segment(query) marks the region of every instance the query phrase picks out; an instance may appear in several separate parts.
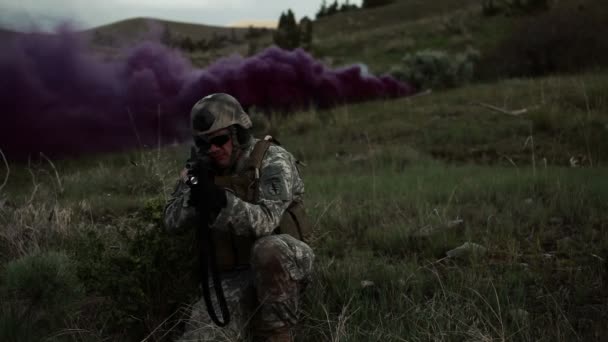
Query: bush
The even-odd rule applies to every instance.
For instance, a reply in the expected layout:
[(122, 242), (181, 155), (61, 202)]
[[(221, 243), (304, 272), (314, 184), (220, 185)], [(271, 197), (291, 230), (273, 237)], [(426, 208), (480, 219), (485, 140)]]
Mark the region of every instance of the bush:
[(452, 87), (467, 83), (472, 79), (474, 71), (474, 66), (479, 54), (476, 50), (471, 48), (463, 53), (453, 55), (443, 51), (431, 50), (424, 50), (411, 54), (407, 54), (402, 60), (401, 65), (394, 67), (391, 74), (398, 79), (412, 83), (418, 90), (426, 88), (439, 88)]
[(332, 4), (328, 6), (326, 1), (324, 0), (323, 1), (320, 8), (316, 14), (316, 19), (331, 16), (337, 14), (359, 9), (359, 7), (355, 4), (350, 4), (348, 0), (343, 3), (339, 5), (337, 0), (335, 0)]
[(55, 252), (47, 252), (23, 257), (8, 263), (4, 272), (0, 289), (0, 300), (2, 304), (0, 311), (0, 341), (39, 341), (49, 334), (66, 327), (64, 320), (67, 314), (83, 293), (83, 287), (76, 275), (74, 266), (70, 259), (64, 254)]
[(533, 14), (548, 10), (551, 6), (551, 0), (482, 0), (481, 4), (482, 6), (482, 14), (486, 16), (492, 16), (500, 14), (513, 15), (524, 15)]
[[(86, 286), (87, 295), (104, 299), (87, 320), (99, 325), (88, 329), (112, 334), (115, 340), (142, 340), (152, 329), (159, 328), (155, 331), (162, 335), (175, 325), (175, 321), (164, 321), (183, 306), (194, 300), (197, 295), (198, 275), (197, 253), (193, 231), (188, 231), (178, 234), (166, 232), (161, 227), (162, 223), (164, 199), (160, 197), (148, 200), (144, 208), (108, 231), (92, 229), (73, 240), (71, 248), (78, 258), (78, 274)], [(111, 242), (108, 236), (117, 234), (117, 242)], [(183, 317), (173, 316), (176, 320)]]
[(394, 0), (363, 0), (361, 8), (370, 8), (384, 6), (394, 2)]
[(578, 5), (571, 3), (562, 5), (540, 15), (524, 19), (519, 26), (515, 28), (509, 36), (497, 44), (496, 48), (484, 56), (480, 62), (479, 77), (483, 79), (492, 79), (500, 77), (537, 76), (558, 72), (575, 72), (596, 67), (608, 65), (608, 61), (605, 57), (608, 53), (608, 24), (608, 7), (593, 1), (585, 1)]

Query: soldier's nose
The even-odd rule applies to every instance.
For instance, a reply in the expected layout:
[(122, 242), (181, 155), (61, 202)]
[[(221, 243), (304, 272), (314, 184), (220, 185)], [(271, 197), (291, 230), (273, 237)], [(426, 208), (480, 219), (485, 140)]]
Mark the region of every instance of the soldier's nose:
[(216, 153), (220, 148), (215, 145), (212, 144), (208, 151), (211, 153)]

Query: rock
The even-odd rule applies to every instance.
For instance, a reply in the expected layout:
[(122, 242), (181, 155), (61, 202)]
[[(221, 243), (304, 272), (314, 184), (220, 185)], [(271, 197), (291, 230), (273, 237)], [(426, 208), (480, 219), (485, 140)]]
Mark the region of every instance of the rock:
[(452, 228), (456, 227), (461, 226), (464, 224), (464, 220), (460, 219), (455, 219), (457, 220), (454, 220), (447, 222), (446, 227), (448, 228)]
[(574, 248), (574, 240), (568, 236), (557, 241), (557, 249), (562, 252), (570, 250)]
[(361, 287), (365, 289), (365, 288), (374, 287), (375, 285), (376, 284), (372, 281), (367, 280), (363, 280), (362, 282), (361, 280)]
[(520, 323), (524, 323), (528, 320), (530, 315), (529, 312), (523, 309), (513, 309), (508, 312), (513, 320), (514, 321)]
[(446, 255), (451, 258), (466, 258), (473, 255), (479, 255), (477, 256), (483, 255), (487, 252), (487, 248), (475, 243), (469, 242), (465, 242), (464, 244), (456, 248), (446, 252)]
[(448, 221), (445, 225), (437, 226), (432, 226), (428, 225), (421, 228), (416, 231), (412, 234), (415, 237), (428, 237), (446, 230), (456, 228), (462, 227), (464, 224), (464, 220), (460, 219), (454, 219), (456, 220)]

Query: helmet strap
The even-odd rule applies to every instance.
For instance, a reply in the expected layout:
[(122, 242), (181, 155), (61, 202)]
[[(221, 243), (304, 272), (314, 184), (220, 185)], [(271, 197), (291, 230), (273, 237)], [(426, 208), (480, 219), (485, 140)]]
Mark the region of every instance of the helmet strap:
[(233, 168), (235, 165), (237, 159), (238, 159), (240, 152), (243, 148), (237, 137), (237, 131), (236, 127), (233, 125), (229, 127), (228, 127), (230, 134), (230, 136), (232, 143), (231, 159), (230, 160), (229, 168)]

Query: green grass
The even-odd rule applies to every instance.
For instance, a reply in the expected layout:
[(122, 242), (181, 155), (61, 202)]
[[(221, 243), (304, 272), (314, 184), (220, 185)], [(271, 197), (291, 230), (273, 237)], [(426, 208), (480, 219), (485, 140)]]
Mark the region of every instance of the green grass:
[(452, 52), (462, 52), (469, 46), (473, 46), (484, 53), (496, 44), (499, 39), (509, 32), (517, 19), (500, 17), (482, 17), (479, 1), (458, 2), (454, 1), (433, 2), (415, 1), (398, 1), (390, 5), (371, 10), (350, 12), (315, 21), (315, 35), (313, 51), (316, 55), (331, 58), (333, 64), (338, 65), (357, 63), (366, 63), (374, 73), (385, 73), (398, 64), (406, 54), (426, 49), (446, 50)]
[[(316, 246), (320, 254), (320, 278), (312, 292), (307, 310), (311, 310), (305, 335), (328, 336), (341, 319), (346, 320), (344, 341), (360, 341), (440, 339), (445, 340), (574, 340), (577, 336), (585, 341), (599, 338), (603, 323), (595, 313), (606, 319), (601, 307), (606, 295), (604, 262), (607, 250), (605, 228), (608, 223), (601, 213), (607, 208), (602, 199), (608, 195), (608, 184), (601, 176), (605, 169), (583, 169), (549, 168), (535, 175), (530, 167), (524, 169), (472, 166), (415, 165), (398, 171), (370, 161), (366, 171), (354, 172), (350, 168), (319, 176), (308, 176), (309, 202), (317, 204), (311, 211), (325, 237)], [(445, 259), (445, 252), (468, 241), (488, 247), (487, 255), (467, 260)], [(322, 309), (328, 310), (333, 324), (318, 329), (316, 321), (326, 317)], [(526, 310), (526, 322), (513, 321), (510, 311)], [(435, 227), (437, 232), (429, 236), (420, 236), (416, 233), (427, 227)], [(364, 289), (360, 283), (370, 279), (376, 286)], [(464, 220), (460, 226), (449, 228), (449, 221)], [(580, 328), (585, 324), (592, 324), (591, 332)], [(342, 309), (346, 309), (346, 316), (338, 317)], [(305, 174), (317, 174), (314, 169)]]
[[(339, 108), (325, 112), (307, 112), (283, 123), (280, 118), (275, 119), (282, 128), (275, 131), (280, 141), (286, 142), (299, 157), (312, 163), (341, 155), (348, 159), (358, 159), (370, 154), (377, 154), (379, 158), (388, 159), (397, 164), (403, 164), (420, 159), (435, 158), (446, 161), (460, 162), (473, 161), (478, 163), (520, 166), (534, 164), (537, 168), (543, 165), (569, 165), (572, 157), (584, 164), (605, 165), (608, 147), (604, 138), (607, 131), (606, 96), (608, 89), (605, 72), (565, 77), (551, 77), (530, 80), (518, 79), (489, 84), (480, 84), (425, 96), (388, 101), (380, 101)], [(514, 116), (480, 107), (477, 103), (488, 104), (510, 110), (529, 109), (526, 114)]]
[[(307, 209), (317, 234), (312, 244), (317, 254), (314, 280), (304, 295), (297, 341), (601, 341), (607, 333), (608, 271), (607, 167), (608, 155), (608, 75), (604, 69), (589, 73), (481, 83), (418, 97), (353, 104), (325, 111), (303, 111), (290, 116), (273, 115), (256, 134), (271, 133), (308, 166), (303, 168)], [(189, 152), (185, 145), (60, 161), (41, 160), (29, 165), (11, 164), (7, 184), (0, 189), (0, 333), (4, 340), (41, 341), (165, 340), (180, 333), (176, 322), (196, 296), (195, 248), (191, 234), (171, 235), (162, 231), (162, 207)], [(471, 45), (484, 52), (492, 50), (520, 18), (481, 17), (478, 1), (400, 1), (384, 7), (338, 15), (315, 21), (314, 54), (332, 61), (333, 66), (363, 61), (376, 73), (386, 72), (407, 53), (429, 48), (458, 52)], [(199, 67), (233, 51), (247, 52), (245, 43), (189, 56)], [(198, 38), (212, 34), (206, 27), (169, 22), (174, 32)], [(460, 258), (448, 258), (446, 252), (466, 243), (476, 243), (486, 249)], [(144, 21), (136, 20), (105, 28), (136, 35)], [(488, 104), (509, 111), (527, 109), (526, 113), (515, 116), (486, 108)], [(259, 49), (271, 42), (269, 35), (260, 38)], [(4, 181), (5, 168), (1, 167), (0, 181)]]
[[(304, 296), (302, 321), (298, 329), (298, 341), (358, 341), (481, 340), (547, 341), (600, 340), (606, 334), (608, 287), (605, 261), (608, 256), (606, 153), (606, 91), (608, 84), (605, 72), (600, 73), (481, 84), (409, 99), (369, 102), (322, 111), (300, 112), (291, 117), (272, 117), (266, 130), (276, 135), (285, 146), (308, 165), (301, 171), (305, 180), (307, 209), (315, 227), (316, 277)], [(25, 166), (10, 164), (11, 173), (0, 195), (0, 299), (14, 309), (29, 294), (27, 281), (19, 298), (12, 295), (13, 279), (27, 279), (28, 267), (14, 268), (41, 253), (61, 253), (54, 263), (41, 265), (48, 273), (58, 266), (69, 281), (63, 291), (84, 294), (58, 302), (51, 296), (48, 308), (18, 325), (14, 311), (1, 311), (5, 331), (19, 333), (24, 325), (32, 327), (20, 339), (141, 340), (153, 331), (150, 340), (161, 340), (162, 335), (180, 334), (174, 323), (185, 314), (179, 308), (195, 299), (195, 280), (192, 236), (176, 236), (161, 232), (162, 206), (187, 155), (188, 146), (174, 146), (158, 150), (136, 151)], [(446, 258), (446, 252), (467, 242), (479, 244), (487, 251), (459, 258)], [(530, 108), (530, 112), (515, 117), (470, 104), (482, 102), (509, 109)], [(48, 312), (63, 312), (60, 320), (48, 319)], [(576, 167), (570, 166), (571, 157), (578, 158)]]

